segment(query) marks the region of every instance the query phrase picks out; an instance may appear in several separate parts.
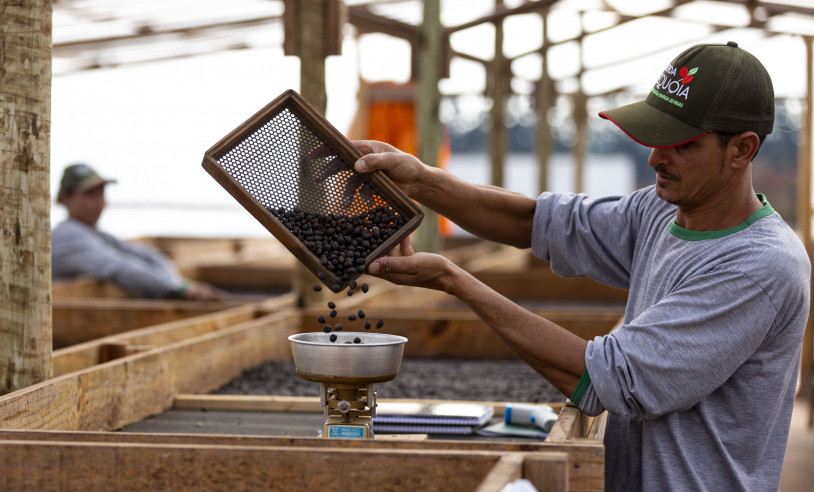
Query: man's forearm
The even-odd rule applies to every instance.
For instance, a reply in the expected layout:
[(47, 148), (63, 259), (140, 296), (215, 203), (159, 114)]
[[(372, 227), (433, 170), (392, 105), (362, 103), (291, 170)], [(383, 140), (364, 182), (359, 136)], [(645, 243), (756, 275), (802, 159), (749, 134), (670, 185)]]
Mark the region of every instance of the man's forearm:
[(564, 394), (569, 397), (574, 391), (585, 368), (584, 357), (587, 341), (552, 322), (534, 314), (496, 292), (461, 269), (456, 267), (454, 274), (448, 278), (444, 290), (448, 293), (457, 297), (470, 307), (509, 347)]
[(452, 221), (458, 226), (480, 238), (524, 248), (529, 247), (536, 201), (532, 198), (497, 187), (470, 184), (440, 169), (432, 168), (422, 180), (421, 192), (415, 197), (419, 202)]

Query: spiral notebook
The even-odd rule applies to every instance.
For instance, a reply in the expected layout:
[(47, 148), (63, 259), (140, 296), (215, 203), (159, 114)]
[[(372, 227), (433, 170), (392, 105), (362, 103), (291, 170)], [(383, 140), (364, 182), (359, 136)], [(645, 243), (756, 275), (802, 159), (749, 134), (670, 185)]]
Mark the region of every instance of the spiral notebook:
[(440, 434), (468, 434), (473, 433), (475, 429), (487, 423), (494, 415), (494, 407), (487, 405), (482, 405), (467, 403), (443, 403), (431, 404), (416, 402), (384, 402), (377, 405), (376, 412), (377, 416), (373, 420), (374, 430), (378, 432)]

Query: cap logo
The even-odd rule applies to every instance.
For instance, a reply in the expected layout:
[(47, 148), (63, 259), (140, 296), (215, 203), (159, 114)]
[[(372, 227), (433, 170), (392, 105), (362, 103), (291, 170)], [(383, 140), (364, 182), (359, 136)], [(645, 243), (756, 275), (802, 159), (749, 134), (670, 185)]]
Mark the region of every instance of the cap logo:
[(690, 69), (683, 65), (678, 71), (673, 65), (668, 65), (663, 74), (660, 76), (651, 92), (658, 97), (678, 107), (683, 107), (684, 103), (689, 99), (690, 88), (689, 83), (694, 79), (694, 75), (698, 72), (699, 68), (697, 67)]

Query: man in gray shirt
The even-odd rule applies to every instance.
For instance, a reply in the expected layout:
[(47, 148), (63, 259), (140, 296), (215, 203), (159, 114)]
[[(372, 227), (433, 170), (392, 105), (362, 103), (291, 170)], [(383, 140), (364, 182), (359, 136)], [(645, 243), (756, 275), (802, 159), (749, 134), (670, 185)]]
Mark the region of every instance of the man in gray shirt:
[(64, 170), (57, 199), (68, 210), (68, 218), (52, 230), (52, 277), (56, 280), (85, 276), (114, 283), (134, 296), (150, 298), (169, 298), (211, 300), (225, 300), (225, 293), (205, 283), (192, 281), (182, 278), (170, 260), (159, 251), (147, 246), (120, 240), (96, 227), (98, 221), (106, 205), (104, 190), (106, 185), (116, 181), (102, 178), (94, 169), (85, 164), (72, 164)]
[(645, 100), (602, 113), (636, 141), (653, 149), (648, 160), (656, 175), (656, 183), (627, 196), (590, 199), (582, 195), (543, 193), (537, 200), (494, 187), (471, 185), (381, 142), (355, 142), (364, 155), (356, 164), (358, 172), (385, 171), (407, 194), (479, 237), (525, 248), (529, 247), (563, 277), (584, 276), (630, 290), (624, 323), (613, 333), (587, 341), (507, 300), (440, 255), (413, 252), (409, 241), (371, 264), (367, 271), (396, 283), (439, 289), (460, 298), (517, 353), (589, 415), (610, 412), (606, 434), (606, 489), (616, 491), (689, 490), (765, 491), (778, 489), (788, 435), (810, 297), (810, 263), (802, 242), (752, 185), (752, 161), (774, 122), (774, 95), (769, 74), (756, 58), (732, 42), (722, 45), (696, 45), (684, 51), (665, 68)]

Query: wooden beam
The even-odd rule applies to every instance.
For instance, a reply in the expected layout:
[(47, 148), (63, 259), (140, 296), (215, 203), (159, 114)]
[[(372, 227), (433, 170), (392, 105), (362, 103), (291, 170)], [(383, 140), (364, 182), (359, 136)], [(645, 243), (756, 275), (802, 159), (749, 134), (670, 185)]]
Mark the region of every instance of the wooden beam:
[(0, 348), (0, 395), (51, 377), (51, 302), (50, 193), (50, 127), (52, 2), (48, 0), (32, 0), (27, 2), (4, 2), (0, 4), (0, 120), (0, 253)]
[(241, 374), (243, 370), (271, 359), (287, 359), (291, 357), (290, 344), (279, 342), (300, 331), (298, 312), (291, 310), (269, 315), (171, 344), (56, 377), (0, 397), (0, 427), (11, 429), (113, 430), (171, 408), (175, 393), (208, 392), (221, 386)]

